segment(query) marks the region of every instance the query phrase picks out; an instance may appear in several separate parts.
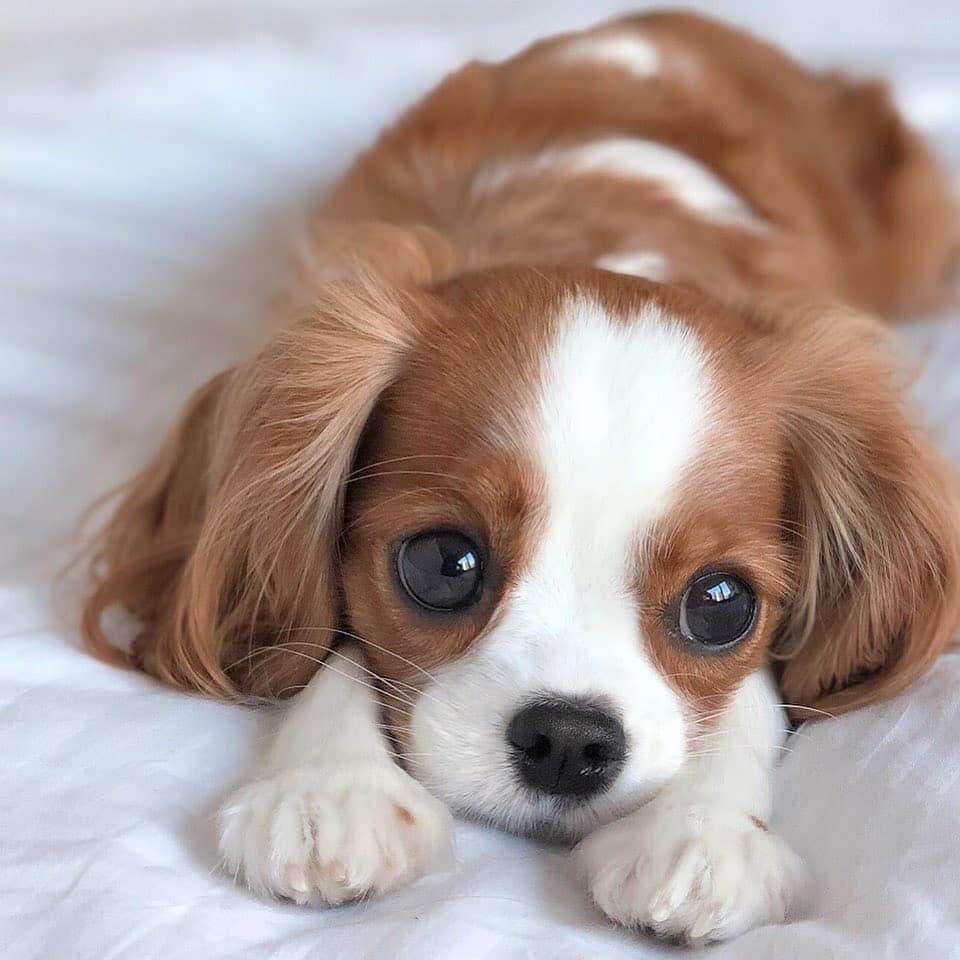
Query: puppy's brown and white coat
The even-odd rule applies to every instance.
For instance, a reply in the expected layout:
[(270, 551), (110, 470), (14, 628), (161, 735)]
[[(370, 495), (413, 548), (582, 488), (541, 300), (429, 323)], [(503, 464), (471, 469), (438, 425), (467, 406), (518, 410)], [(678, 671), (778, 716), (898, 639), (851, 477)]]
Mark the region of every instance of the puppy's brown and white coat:
[(224, 806), (219, 843), (228, 867), (258, 892), (334, 903), (398, 885), (426, 866), (450, 834), (449, 810), (518, 831), (573, 840), (592, 898), (613, 920), (695, 940), (719, 939), (785, 916), (802, 885), (801, 861), (769, 828), (772, 770), (787, 728), (782, 699), (800, 716), (847, 710), (901, 690), (933, 662), (960, 620), (957, 513), (953, 477), (905, 416), (895, 364), (880, 326), (834, 300), (892, 315), (943, 299), (957, 248), (957, 214), (936, 161), (896, 117), (881, 86), (810, 73), (748, 36), (691, 15), (657, 13), (546, 41), (501, 65), (471, 64), (450, 77), (355, 163), (327, 202), (306, 254), (304, 303), (255, 355), (201, 388), (157, 458), (134, 480), (98, 546), (96, 588), (84, 616), (89, 644), (105, 652), (100, 613), (119, 602), (142, 621), (133, 660), (166, 682), (224, 697), (297, 695), (260, 775)]

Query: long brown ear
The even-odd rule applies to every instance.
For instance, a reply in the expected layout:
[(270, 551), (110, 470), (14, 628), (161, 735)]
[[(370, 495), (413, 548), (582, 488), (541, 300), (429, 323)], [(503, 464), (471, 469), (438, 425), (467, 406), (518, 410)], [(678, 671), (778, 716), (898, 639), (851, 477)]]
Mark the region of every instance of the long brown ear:
[[(787, 440), (785, 528), (794, 532), (795, 582), (774, 653), (782, 659), (781, 688), (787, 703), (837, 714), (899, 692), (929, 668), (952, 639), (960, 621), (960, 513), (954, 476), (948, 465), (909, 422), (903, 408), (903, 390), (884, 330), (874, 320), (835, 310), (818, 318), (796, 318), (786, 330), (787, 342), (776, 363), (785, 377), (782, 422)], [(809, 719), (811, 710), (794, 709), (797, 719)]]
[(397, 376), (413, 334), (399, 297), (368, 281), (332, 287), (307, 317), (278, 332), (253, 360), (215, 378), (196, 394), (158, 455), (126, 488), (121, 503), (95, 546), (95, 587), (85, 606), (82, 626), (86, 642), (94, 652), (115, 660), (100, 622), (106, 609), (115, 604), (127, 609), (142, 624), (131, 654), (134, 663), (167, 683), (221, 697), (274, 696), (301, 687), (313, 673), (339, 627), (340, 606), (337, 550), (346, 479), (366, 421), (383, 389)]

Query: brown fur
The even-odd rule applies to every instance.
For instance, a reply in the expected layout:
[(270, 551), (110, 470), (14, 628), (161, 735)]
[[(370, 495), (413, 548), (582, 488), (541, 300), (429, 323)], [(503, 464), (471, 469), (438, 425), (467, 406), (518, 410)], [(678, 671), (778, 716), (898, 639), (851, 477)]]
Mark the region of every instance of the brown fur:
[(898, 692), (926, 671), (953, 638), (960, 618), (960, 505), (954, 473), (912, 424), (903, 408), (903, 388), (886, 334), (874, 321), (839, 310), (812, 314), (805, 310), (787, 315), (785, 353), (770, 359), (770, 377), (779, 377), (783, 392), (781, 423), (787, 446), (787, 486), (784, 513), (794, 554), (793, 587), (774, 651), (781, 664), (780, 687), (789, 702), (837, 714)]
[[(593, 33), (635, 31), (661, 48), (665, 67), (651, 78), (637, 78), (615, 67), (566, 61), (558, 54), (571, 35), (548, 39), (504, 64), (471, 63), (450, 76), (355, 162), (326, 203), (318, 233), (329, 237), (343, 224), (374, 220), (398, 226), (426, 223), (446, 238), (456, 254), (443, 256), (438, 273), (447, 276), (455, 263), (467, 268), (528, 261), (583, 264), (620, 247), (662, 250), (671, 264), (670, 281), (697, 286), (725, 299), (754, 299), (758, 291), (813, 290), (871, 309), (897, 314), (943, 302), (958, 255), (958, 220), (946, 178), (925, 144), (900, 121), (882, 84), (806, 71), (766, 44), (723, 25), (691, 14), (652, 14), (597, 28)], [(648, 138), (674, 147), (712, 168), (777, 229), (764, 235), (706, 222), (660, 193), (656, 185), (595, 175), (559, 178), (550, 172), (485, 195), (472, 190), (476, 173), (494, 164), (531, 157), (549, 145), (581, 143), (616, 135)]]
[[(262, 350), (198, 391), (157, 457), (130, 483), (94, 551), (94, 589), (83, 614), (84, 637), (95, 653), (116, 659), (100, 624), (105, 609), (119, 603), (141, 622), (132, 661), (168, 683), (222, 697), (279, 695), (304, 685), (341, 628), (388, 641), (367, 651), (377, 675), (416, 684), (416, 672), (462, 653), (497, 615), (497, 602), (523, 567), (538, 530), (543, 488), (516, 413), (532, 394), (560, 295), (586, 289), (625, 321), (651, 298), (695, 329), (713, 357), (726, 429), (681, 484), (676, 504), (649, 542), (637, 545), (636, 590), (645, 634), (662, 669), (704, 715), (718, 707), (738, 681), (771, 653), (780, 663), (784, 696), (799, 708), (839, 712), (898, 691), (925, 670), (949, 641), (960, 617), (960, 536), (952, 476), (907, 419), (885, 338), (873, 322), (832, 306), (798, 307), (801, 297), (837, 297), (891, 314), (940, 301), (957, 247), (957, 227), (942, 174), (925, 146), (897, 118), (881, 85), (806, 72), (769, 47), (739, 32), (688, 14), (657, 14), (596, 28), (640, 31), (662, 51), (665, 67), (652, 78), (558, 57), (567, 38), (549, 39), (502, 65), (470, 64), (450, 77), (355, 162), (322, 211), (303, 256), (303, 314), (272, 335)], [(478, 195), (473, 179), (495, 163), (523, 160), (547, 147), (616, 135), (644, 137), (674, 146), (714, 169), (769, 223), (766, 231), (704, 221), (650, 184), (607, 176), (545, 173)], [(456, 622), (432, 620), (399, 598), (389, 565), (390, 545), (410, 532), (440, 522), (467, 528), (490, 547), (491, 564), (483, 601)], [(664, 630), (663, 614), (698, 567), (720, 561), (745, 571), (759, 588), (763, 613), (752, 639), (724, 658), (699, 658), (683, 651)], [(671, 288), (582, 267), (605, 253), (649, 247), (669, 260)]]
[(91, 648), (99, 652), (108, 646), (99, 622), (106, 607), (118, 601), (142, 622), (133, 650), (134, 663), (168, 683), (216, 696), (271, 695), (303, 685), (332, 641), (340, 621), (339, 539), (346, 480), (365, 425), (381, 392), (398, 373), (412, 335), (408, 309), (380, 287), (368, 282), (345, 290), (331, 289), (309, 314), (274, 336), (254, 358), (213, 380), (197, 394), (157, 458), (127, 486), (120, 506), (101, 537), (92, 565), (97, 586), (84, 611), (84, 631)]

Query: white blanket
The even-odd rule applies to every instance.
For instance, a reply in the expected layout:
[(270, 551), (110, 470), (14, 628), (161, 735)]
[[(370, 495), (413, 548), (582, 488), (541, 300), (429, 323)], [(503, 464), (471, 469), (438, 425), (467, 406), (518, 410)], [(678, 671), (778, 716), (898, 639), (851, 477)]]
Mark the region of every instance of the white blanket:
[[(78, 650), (70, 596), (54, 611), (52, 579), (81, 506), (129, 473), (156, 444), (189, 389), (230, 360), (252, 336), (278, 283), (297, 215), (384, 121), (449, 67), (471, 54), (506, 54), (530, 37), (605, 16), (617, 3), (431, 5), (223, 2), (99, 5), (16, 1), (0, 10), (0, 747), (0, 955), (6, 960), (149, 960), (153, 958), (436, 958), (442, 960), (676, 956), (676, 951), (612, 928), (590, 908), (563, 852), (461, 824), (456, 867), (380, 900), (326, 912), (257, 902), (216, 872), (211, 812), (261, 746), (270, 718), (161, 689), (147, 679), (103, 667)], [(780, 768), (776, 824), (806, 858), (818, 880), (806, 921), (760, 930), (710, 951), (715, 958), (943, 958), (960, 955), (960, 654), (949, 654), (929, 678), (895, 702), (801, 730)], [(960, 22), (945, 3), (857, 3), (729, 4), (727, 13), (760, 27), (811, 60), (838, 59), (892, 73), (903, 103), (956, 164), (960, 154)], [(960, 331), (953, 316), (909, 327), (904, 334), (927, 367), (917, 386), (918, 405), (947, 450), (960, 455)]]

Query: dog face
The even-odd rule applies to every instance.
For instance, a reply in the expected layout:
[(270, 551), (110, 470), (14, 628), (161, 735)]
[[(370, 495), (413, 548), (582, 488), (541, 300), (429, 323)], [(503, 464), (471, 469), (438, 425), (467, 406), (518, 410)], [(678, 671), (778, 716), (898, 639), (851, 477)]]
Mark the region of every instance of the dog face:
[(323, 661), (338, 630), (361, 638), (401, 757), (434, 792), (462, 813), (524, 832), (575, 838), (651, 794), (700, 748), (739, 686), (772, 656), (782, 663), (780, 681), (789, 704), (836, 712), (899, 689), (928, 665), (949, 638), (957, 617), (957, 530), (950, 483), (943, 465), (907, 423), (879, 329), (863, 318), (834, 310), (800, 314), (789, 305), (743, 316), (700, 296), (601, 271), (497, 269), (408, 295), (371, 282), (346, 284), (301, 321), (276, 335), (255, 358), (200, 390), (158, 458), (135, 480), (100, 545), (105, 572), (87, 611), (87, 629), (96, 642), (101, 609), (119, 600), (144, 623), (134, 651), (139, 664), (169, 682), (221, 695), (282, 695), (299, 689)]
[(442, 288), (416, 354), (382, 398), (367, 428), (347, 499), (343, 578), (349, 629), (387, 649), (367, 651), (376, 673), (398, 683), (384, 701), (402, 753), (418, 777), (456, 810), (518, 830), (572, 837), (631, 808), (678, 770), (699, 730), (720, 714), (731, 693), (763, 660), (785, 591), (786, 546), (779, 527), (781, 440), (762, 415), (772, 404), (737, 344), (745, 324), (721, 312), (706, 318), (694, 303), (666, 298), (653, 287), (602, 274), (556, 286), (498, 273)]

